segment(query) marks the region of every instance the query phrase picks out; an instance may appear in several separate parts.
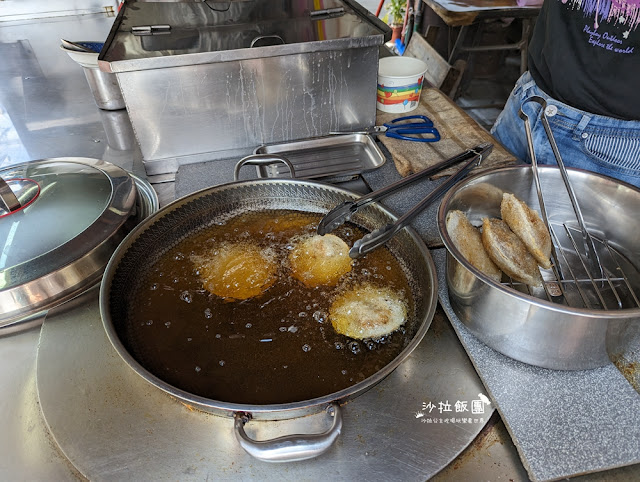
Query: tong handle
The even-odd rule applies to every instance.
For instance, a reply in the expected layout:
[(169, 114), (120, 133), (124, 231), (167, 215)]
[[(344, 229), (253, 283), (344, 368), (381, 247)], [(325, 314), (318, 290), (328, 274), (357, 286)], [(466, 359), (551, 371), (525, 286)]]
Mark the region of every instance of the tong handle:
[(482, 162), (483, 158), (489, 155), (493, 149), (493, 145), (489, 143), (488, 147), (481, 152), (477, 152), (457, 171), (424, 198), (415, 206), (401, 217), (394, 223), (388, 224), (381, 228), (379, 228), (357, 240), (349, 252), (350, 257), (355, 259), (375, 249), (384, 244), (402, 229), (408, 225), (414, 218), (436, 199), (449, 189), (461, 179), (474, 167)]
[[(583, 239), (586, 256), (591, 265), (595, 277), (602, 277), (603, 271), (592, 237), (586, 228), (585, 221), (574, 190), (569, 179), (569, 176), (558, 148), (546, 115), (547, 102), (543, 97), (537, 96), (532, 96), (524, 101), (523, 105), (528, 102), (532, 101), (541, 105), (541, 120), (558, 166), (568, 195), (576, 217)], [(532, 168), (543, 219), (549, 230), (550, 228), (545, 207), (537, 169), (537, 163), (533, 143), (529, 118), (524, 112), (521, 106), (519, 116), (524, 120), (529, 152), (532, 162)]]
[(334, 208), (326, 214), (320, 222), (317, 229), (317, 233), (321, 235), (327, 234), (348, 220), (357, 210), (366, 205), (394, 193), (419, 180), (441, 171), (457, 163), (476, 156), (479, 153), (490, 152), (493, 147), (490, 143), (481, 144), (458, 155), (401, 179), (391, 184), (371, 193), (365, 195), (359, 198), (355, 201), (346, 201)]

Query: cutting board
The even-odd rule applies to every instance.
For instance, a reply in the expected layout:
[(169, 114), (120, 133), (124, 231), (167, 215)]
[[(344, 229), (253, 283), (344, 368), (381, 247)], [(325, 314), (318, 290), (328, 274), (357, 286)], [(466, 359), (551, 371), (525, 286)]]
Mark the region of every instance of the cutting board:
[[(379, 137), (384, 146), (389, 150), (398, 171), (403, 177), (422, 170), (439, 162), (450, 158), (481, 143), (490, 142), (494, 144), (493, 152), (473, 172), (516, 164), (516, 159), (485, 130), (462, 109), (455, 104), (444, 94), (436, 88), (423, 88), (419, 105), (416, 109), (406, 115), (425, 115), (431, 119), (441, 135), (441, 139), (436, 142), (414, 142), (391, 138), (383, 135)], [(404, 115), (377, 111), (377, 125), (381, 125)], [(460, 166), (454, 166), (433, 176), (435, 178), (451, 175)]]

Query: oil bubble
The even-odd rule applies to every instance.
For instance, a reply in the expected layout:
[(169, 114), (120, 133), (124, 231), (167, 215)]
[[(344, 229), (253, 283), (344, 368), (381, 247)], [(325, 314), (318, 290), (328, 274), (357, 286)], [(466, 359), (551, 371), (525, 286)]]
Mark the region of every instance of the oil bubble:
[(156, 290), (158, 289), (158, 285), (157, 283), (153, 283), (150, 287), (150, 290)]
[(153, 324), (153, 320), (147, 320), (146, 323), (147, 326), (151, 326)]
[(355, 354), (359, 354), (361, 350), (360, 344), (358, 342), (354, 341), (353, 341), (348, 344), (348, 346), (349, 350), (353, 353)]
[(314, 320), (318, 322), (319, 323), (324, 323), (326, 320), (326, 314), (319, 310), (317, 311), (315, 311), (312, 316), (313, 316)]
[(220, 366), (223, 366), (227, 363), (223, 360), (220, 360), (219, 363)]
[(283, 327), (279, 327), (279, 331), (281, 332), (285, 332), (287, 331), (287, 327), (281, 326)]
[(188, 342), (191, 342), (192, 340), (191, 336), (190, 338), (189, 336), (187, 339)]
[(165, 322), (164, 324), (168, 329), (171, 325), (171, 322), (169, 321)]
[(305, 344), (302, 346), (302, 350), (305, 352), (309, 352), (311, 350), (311, 346), (307, 344)]
[(334, 346), (337, 350), (340, 350), (344, 348), (344, 345), (340, 342), (336, 342), (335, 341)]
[(196, 365), (195, 370), (198, 374), (201, 370), (202, 369), (198, 366), (197, 367)]
[(292, 325), (288, 327), (287, 331), (292, 332), (290, 333), (295, 333), (299, 330), (298, 329), (296, 326)]
[(245, 328), (249, 329), (250, 328), (252, 327), (252, 324), (250, 323), (246, 323)]
[(193, 301), (191, 293), (188, 291), (183, 291), (180, 295), (180, 299), (185, 302), (187, 303), (191, 303)]
[(221, 337), (221, 333), (220, 335), (219, 333), (215, 335), (216, 340), (217, 339), (220, 339)]
[(206, 308), (204, 312), (204, 314), (205, 318), (210, 319), (211, 319), (213, 315), (211, 310), (210, 308)]

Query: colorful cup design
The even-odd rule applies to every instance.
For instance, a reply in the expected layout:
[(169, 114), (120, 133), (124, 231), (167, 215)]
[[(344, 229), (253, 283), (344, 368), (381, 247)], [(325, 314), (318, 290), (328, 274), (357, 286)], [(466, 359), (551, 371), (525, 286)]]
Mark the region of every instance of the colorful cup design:
[(410, 112), (418, 106), (425, 73), (427, 66), (422, 60), (409, 57), (386, 57), (380, 59), (377, 90), (377, 108), (383, 112), (400, 113)]

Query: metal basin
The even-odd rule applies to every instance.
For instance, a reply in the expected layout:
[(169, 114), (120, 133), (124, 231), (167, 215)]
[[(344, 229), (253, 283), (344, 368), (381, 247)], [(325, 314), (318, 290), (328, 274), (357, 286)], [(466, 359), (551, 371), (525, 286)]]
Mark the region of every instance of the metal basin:
[(575, 216), (558, 169), (552, 166), (538, 167), (551, 230), (558, 235), (553, 242), (560, 261), (564, 297), (549, 296), (549, 286), (554, 283), (553, 273), (543, 271), (545, 289), (532, 289), (503, 278), (502, 283), (495, 283), (467, 262), (453, 244), (444, 223), (448, 212), (455, 209), (464, 211), (473, 225), (480, 226), (483, 217), (500, 217), (500, 204), (503, 192), (511, 192), (539, 212), (539, 206), (531, 168), (527, 166), (517, 166), (481, 173), (462, 181), (449, 191), (442, 201), (438, 215), (439, 231), (448, 251), (446, 276), (451, 304), (456, 314), (475, 336), (492, 348), (516, 360), (546, 368), (565, 370), (596, 368), (605, 365), (625, 350), (625, 343), (640, 331), (640, 277), (638, 273), (640, 254), (640, 224), (636, 215), (640, 210), (640, 190), (610, 178), (581, 170), (569, 169), (569, 177), (581, 207), (589, 233), (596, 239), (605, 275), (589, 279), (579, 259), (584, 257), (578, 241), (576, 249), (567, 234), (575, 231)]

